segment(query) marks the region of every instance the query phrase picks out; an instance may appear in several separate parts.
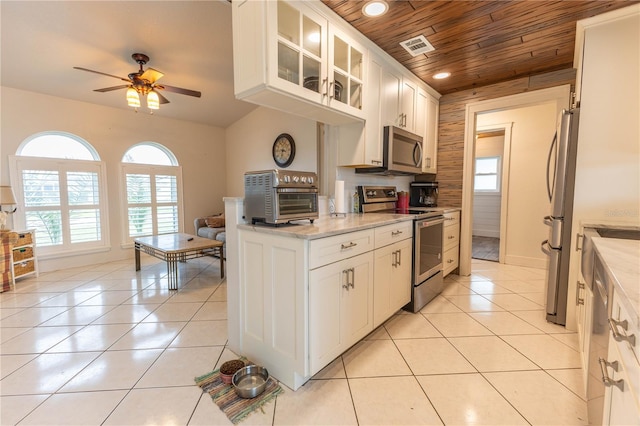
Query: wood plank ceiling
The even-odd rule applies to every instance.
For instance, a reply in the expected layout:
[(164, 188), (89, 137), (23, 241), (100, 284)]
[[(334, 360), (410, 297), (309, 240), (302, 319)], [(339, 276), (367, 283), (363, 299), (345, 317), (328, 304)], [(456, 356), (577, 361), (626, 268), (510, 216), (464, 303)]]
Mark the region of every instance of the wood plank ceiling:
[[(582, 0), (554, 1), (532, 0), (488, 1), (484, 0), (426, 1), (388, 0), (389, 10), (385, 15), (375, 18), (363, 16), (362, 7), (367, 1), (353, 0), (321, 0), (325, 4), (425, 82), (442, 94), (474, 88), (532, 75), (573, 67), (576, 21), (633, 4), (638, 1), (586, 1)], [(436, 49), (431, 52), (413, 57), (398, 43), (423, 34)], [(437, 81), (431, 76), (442, 71), (451, 72), (451, 77)]]

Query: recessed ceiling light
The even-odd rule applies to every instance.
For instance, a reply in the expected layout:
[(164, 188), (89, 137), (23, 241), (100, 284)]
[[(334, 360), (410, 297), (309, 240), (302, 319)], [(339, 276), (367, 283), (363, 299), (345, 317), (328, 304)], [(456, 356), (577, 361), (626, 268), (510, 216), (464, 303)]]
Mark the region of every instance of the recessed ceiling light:
[(373, 0), (368, 2), (363, 6), (362, 11), (365, 16), (371, 17), (375, 17), (380, 16), (387, 12), (389, 7), (387, 2), (383, 0)]
[(434, 74), (433, 77), (435, 79), (443, 79), (448, 77), (452, 74), (449, 72), (439, 72), (441, 73)]

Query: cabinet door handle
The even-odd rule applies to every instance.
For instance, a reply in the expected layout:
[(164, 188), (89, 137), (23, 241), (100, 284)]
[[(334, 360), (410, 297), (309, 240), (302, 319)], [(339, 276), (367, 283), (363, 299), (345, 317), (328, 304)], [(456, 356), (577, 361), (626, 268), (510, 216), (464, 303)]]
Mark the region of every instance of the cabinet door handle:
[(577, 251), (581, 251), (582, 249), (582, 243), (584, 236), (583, 234), (579, 233), (577, 233), (576, 236), (576, 245), (575, 250)]
[(397, 231), (392, 231), (391, 235), (393, 236), (397, 236), (402, 234), (403, 232), (399, 230)]
[(355, 279), (355, 270), (353, 267), (348, 270), (349, 271), (351, 272), (351, 280), (349, 283), (349, 285), (352, 287), (350, 288), (355, 288), (355, 283), (354, 285)]
[(599, 358), (599, 362), (601, 370), (603, 384), (607, 387), (613, 386), (617, 386), (621, 391), (624, 391), (624, 379), (615, 380), (609, 377), (607, 370), (607, 367), (612, 367), (614, 371), (618, 371), (618, 361), (608, 362), (604, 358)]
[(578, 284), (576, 288), (576, 305), (584, 305), (584, 298), (580, 298), (580, 290), (585, 288), (585, 283), (578, 281)]
[(392, 267), (396, 267), (397, 265), (397, 251), (393, 251), (392, 254)]
[(341, 249), (343, 250), (351, 248), (357, 246), (357, 243), (351, 242), (347, 245), (343, 244), (341, 244)]
[(401, 253), (402, 253), (400, 249), (398, 250), (397, 251), (398, 255), (398, 259), (397, 264), (399, 266), (401, 266)]
[(329, 81), (328, 95), (330, 99), (332, 99), (334, 98), (333, 87), (334, 83), (332, 80), (330, 83)]
[(322, 84), (324, 91), (322, 94), (323, 97), (326, 97), (328, 95), (328, 91), (326, 87), (327, 86), (328, 78), (324, 78), (322, 81)]
[(450, 234), (447, 238), (450, 240), (455, 238), (455, 236), (451, 235)]
[(447, 262), (448, 263), (450, 264), (454, 262), (454, 260), (452, 259), (448, 259)]
[(628, 328), (628, 324), (627, 320), (619, 321), (609, 317), (609, 324), (613, 337), (616, 341), (620, 342), (625, 340), (629, 342), (631, 346), (635, 346), (635, 335), (633, 334), (626, 336), (619, 333), (617, 327), (620, 326), (625, 332)]
[[(349, 269), (347, 269), (342, 271), (343, 276), (346, 275), (346, 283), (341, 286), (347, 290), (349, 290)], [(345, 282), (344, 278), (343, 281), (344, 282)]]

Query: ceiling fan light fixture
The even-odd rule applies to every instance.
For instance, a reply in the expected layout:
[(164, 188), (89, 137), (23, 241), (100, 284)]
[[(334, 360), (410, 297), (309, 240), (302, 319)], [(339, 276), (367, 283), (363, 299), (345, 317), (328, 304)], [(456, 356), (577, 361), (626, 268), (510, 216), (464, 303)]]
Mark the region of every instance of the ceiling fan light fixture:
[(452, 74), (449, 72), (440, 72), (433, 75), (434, 80), (435, 79), (443, 79), (447, 78)]
[(130, 107), (136, 108), (140, 107), (140, 100), (139, 96), (137, 92), (133, 87), (129, 87), (127, 90), (126, 95), (127, 102)]
[(367, 2), (362, 9), (363, 14), (368, 17), (376, 17), (380, 16), (384, 14), (388, 11), (389, 7), (388, 3), (383, 0), (373, 0)]
[(159, 109), (159, 97), (158, 95), (155, 91), (151, 90), (147, 95), (147, 108), (155, 110)]

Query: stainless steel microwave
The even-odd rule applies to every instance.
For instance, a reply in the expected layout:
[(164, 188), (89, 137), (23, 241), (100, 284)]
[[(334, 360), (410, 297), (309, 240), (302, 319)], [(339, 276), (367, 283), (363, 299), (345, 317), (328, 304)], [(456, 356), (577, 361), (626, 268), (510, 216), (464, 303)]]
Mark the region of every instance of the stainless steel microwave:
[(383, 162), (382, 167), (357, 168), (356, 173), (391, 175), (414, 175), (422, 173), (422, 151), (423, 137), (394, 126), (385, 126), (383, 129)]

